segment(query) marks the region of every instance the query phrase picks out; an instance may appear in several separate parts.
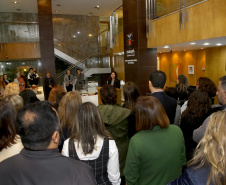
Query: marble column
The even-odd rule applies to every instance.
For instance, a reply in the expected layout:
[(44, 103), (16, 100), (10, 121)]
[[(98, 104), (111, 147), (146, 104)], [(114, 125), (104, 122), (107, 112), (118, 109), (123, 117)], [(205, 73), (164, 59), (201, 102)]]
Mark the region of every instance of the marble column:
[(147, 48), (146, 29), (146, 13), (145, 0), (123, 0), (123, 21), (124, 27), (123, 25), (124, 31), (124, 51), (125, 73), (125, 81), (131, 81), (137, 84), (142, 94), (145, 95), (148, 91), (150, 93), (148, 83), (151, 72), (157, 70), (157, 49), (155, 48), (151, 49)]
[(43, 78), (44, 80), (46, 72), (50, 72), (52, 78), (53, 76), (54, 80), (56, 77), (55, 60), (54, 49), (53, 32), (52, 13), (52, 7), (51, 0), (37, 0), (38, 6), (38, 15), (39, 29), (40, 45), (40, 49), (42, 66), (42, 70)]

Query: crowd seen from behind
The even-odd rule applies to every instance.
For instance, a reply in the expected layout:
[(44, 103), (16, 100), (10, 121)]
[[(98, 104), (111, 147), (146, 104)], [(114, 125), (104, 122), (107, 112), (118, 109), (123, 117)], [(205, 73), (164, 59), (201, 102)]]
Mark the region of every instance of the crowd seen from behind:
[[(16, 81), (11, 82), (6, 75), (0, 77), (0, 90), (1, 94), (0, 113), (0, 184), (8, 185), (15, 184), (43, 184), (56, 185), (60, 184), (73, 185), (77, 184), (82, 185), (139, 185), (226, 185), (226, 76), (220, 77), (218, 87), (216, 87), (212, 80), (206, 77), (199, 77), (196, 86), (190, 86), (186, 76), (179, 74), (176, 87), (166, 87), (167, 74), (158, 70), (151, 73), (148, 83), (151, 94), (141, 95), (138, 86), (130, 81), (126, 82), (123, 88), (124, 102), (122, 106), (117, 103), (117, 93), (116, 88), (120, 88), (120, 81), (117, 77), (117, 73), (113, 71), (109, 80), (100, 90), (101, 104), (97, 106), (90, 102), (82, 103), (81, 95), (75, 90), (83, 87), (84, 79), (79, 69), (75, 78), (68, 70), (64, 78), (64, 87), (55, 84), (49, 73), (46, 73), (45, 88), (45, 101), (40, 101), (32, 89), (24, 87), (25, 81), (18, 72)], [(39, 77), (31, 68), (28, 78), (30, 85), (37, 85)], [(220, 104), (213, 104), (216, 94)]]

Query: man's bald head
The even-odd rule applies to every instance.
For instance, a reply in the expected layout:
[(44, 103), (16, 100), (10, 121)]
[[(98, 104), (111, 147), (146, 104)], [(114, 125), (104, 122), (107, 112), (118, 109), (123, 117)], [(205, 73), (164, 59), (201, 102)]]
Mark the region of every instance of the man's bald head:
[(50, 103), (46, 101), (42, 102), (37, 102), (24, 106), (19, 112), (17, 116), (17, 127), (18, 133), (21, 137), (22, 142), (25, 148), (32, 150), (43, 150), (47, 149), (51, 141), (53, 135), (55, 131), (59, 131), (59, 122), (58, 117), (55, 110), (53, 110)]

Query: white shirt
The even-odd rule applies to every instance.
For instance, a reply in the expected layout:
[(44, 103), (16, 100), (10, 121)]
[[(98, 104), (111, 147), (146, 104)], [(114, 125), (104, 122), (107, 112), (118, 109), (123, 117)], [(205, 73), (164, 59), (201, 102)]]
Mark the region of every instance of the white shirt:
[(17, 137), (16, 141), (17, 142), (10, 147), (6, 147), (8, 148), (2, 150), (0, 153), (0, 162), (8, 158), (20, 153), (20, 151), (24, 148), (21, 142), (21, 140), (19, 136), (15, 136)]
[[(108, 177), (112, 184), (115, 185), (120, 185), (121, 181), (120, 177), (119, 164), (118, 150), (116, 144), (114, 140), (110, 140), (109, 143), (109, 160), (107, 166)], [(97, 141), (95, 147), (92, 154), (83, 155), (83, 151), (81, 146), (80, 143), (78, 148), (78, 144), (75, 140), (75, 147), (77, 155), (80, 160), (94, 160), (98, 158), (100, 154), (103, 144), (103, 139), (99, 137), (97, 137)], [(68, 147), (69, 143), (69, 139), (67, 139), (64, 143), (63, 147), (62, 152), (63, 155), (69, 157), (69, 152)]]

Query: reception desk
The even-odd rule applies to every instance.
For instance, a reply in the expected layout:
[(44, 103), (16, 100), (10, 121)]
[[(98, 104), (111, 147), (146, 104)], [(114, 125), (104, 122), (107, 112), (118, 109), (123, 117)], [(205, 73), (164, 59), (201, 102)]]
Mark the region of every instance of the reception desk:
[[(117, 94), (117, 104), (121, 105), (121, 92), (122, 90), (118, 88), (116, 88)], [(98, 93), (98, 103), (99, 105), (102, 104), (100, 95), (100, 91), (101, 87), (97, 87)]]

